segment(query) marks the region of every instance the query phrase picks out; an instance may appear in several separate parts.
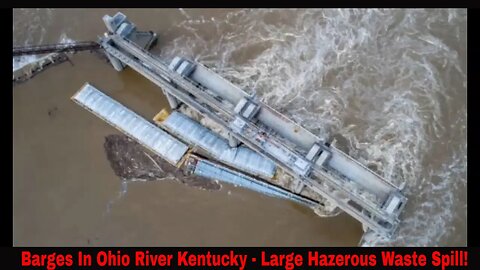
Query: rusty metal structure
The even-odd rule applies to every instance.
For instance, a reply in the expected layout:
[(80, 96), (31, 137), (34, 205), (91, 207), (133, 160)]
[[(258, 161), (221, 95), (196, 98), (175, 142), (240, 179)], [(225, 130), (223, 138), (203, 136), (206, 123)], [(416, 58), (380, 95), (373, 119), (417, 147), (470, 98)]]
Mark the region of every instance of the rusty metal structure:
[(13, 56), (32, 55), (44, 54), (51, 53), (70, 53), (87, 50), (90, 51), (101, 49), (100, 45), (96, 42), (90, 41), (83, 42), (79, 42), (63, 43), (53, 44), (39, 45), (21, 46), (13, 47), (13, 53), (12, 51)]

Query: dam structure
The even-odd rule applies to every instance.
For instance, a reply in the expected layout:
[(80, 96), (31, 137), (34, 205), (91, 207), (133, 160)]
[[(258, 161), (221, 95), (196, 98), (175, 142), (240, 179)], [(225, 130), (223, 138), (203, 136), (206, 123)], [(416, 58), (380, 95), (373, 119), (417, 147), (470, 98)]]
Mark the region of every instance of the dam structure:
[[(292, 200), (317, 210), (321, 210), (327, 215), (344, 211), (363, 224), (365, 229), (387, 239), (393, 236), (400, 223), (400, 215), (407, 201), (400, 187), (396, 186), (337, 148), (333, 143), (320, 138), (261, 101), (254, 95), (249, 94), (200, 63), (178, 56), (169, 62), (150, 53), (146, 42), (138, 42), (136, 26), (120, 12), (113, 16), (105, 15), (103, 20), (108, 30), (98, 41), (114, 68), (118, 71), (130, 67), (158, 86), (167, 98), (170, 112), (163, 110), (150, 122), (138, 116), (88, 83), (72, 97), (74, 101), (133, 138), (174, 165), (190, 173), (231, 183), (271, 196)], [(287, 174), (291, 179), (288, 183), (278, 180), (281, 174)], [(200, 120), (187, 114), (192, 111), (199, 115)]]

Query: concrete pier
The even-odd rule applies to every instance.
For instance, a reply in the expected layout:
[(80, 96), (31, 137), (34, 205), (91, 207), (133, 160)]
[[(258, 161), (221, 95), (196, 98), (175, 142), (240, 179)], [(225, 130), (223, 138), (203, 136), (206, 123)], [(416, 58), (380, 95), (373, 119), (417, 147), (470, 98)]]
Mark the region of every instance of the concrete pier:
[(108, 31), (99, 42), (109, 56), (138, 72), (160, 87), (165, 94), (172, 109), (176, 109), (181, 102), (223, 128), (229, 136), (227, 147), (244, 147), (270, 161), (295, 178), (297, 186), (288, 192), (294, 195), (306, 188), (352, 216), (378, 235), (391, 238), (400, 223), (399, 217), (407, 201), (400, 188), (394, 185), (343, 152), (294, 122), (266, 104), (258, 100), (200, 63), (177, 56), (169, 63), (151, 54), (144, 44), (138, 44), (135, 39), (136, 26), (120, 13), (112, 17), (106, 15), (104, 18)]

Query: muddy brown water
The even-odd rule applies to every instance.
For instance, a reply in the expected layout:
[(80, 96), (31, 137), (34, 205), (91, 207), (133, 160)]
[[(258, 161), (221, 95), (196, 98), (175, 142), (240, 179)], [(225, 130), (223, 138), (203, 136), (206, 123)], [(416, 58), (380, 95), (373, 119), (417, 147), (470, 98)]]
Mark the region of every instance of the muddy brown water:
[[(336, 120), (326, 124), (325, 130), (337, 129), (345, 149), (356, 158), (365, 157), (361, 143), (373, 145), (374, 167), (389, 168), (395, 164), (411, 184), (410, 200), (406, 215), (406, 229), (402, 229), (401, 238), (395, 245), (464, 245), (466, 240), (465, 161), (465, 74), (463, 11), (349, 11), (263, 10), (197, 9), (193, 10), (171, 9), (16, 9), (14, 13), (14, 45), (56, 43), (63, 36), (76, 40), (94, 40), (105, 31), (101, 16), (121, 11), (142, 30), (153, 30), (159, 34), (159, 42), (153, 51), (168, 59), (179, 52), (192, 58), (198, 56), (206, 63), (222, 69), (223, 75), (235, 81), (252, 81), (261, 86), (270, 80), (260, 72), (246, 69), (258, 60), (258, 68), (270, 73), (272, 81), (284, 80), (286, 86), (309, 89), (311, 73), (299, 79), (288, 69), (296, 67), (308, 70), (308, 66), (298, 66), (308, 59), (326, 59), (317, 68), (327, 86), (340, 85), (345, 89), (338, 104), (328, 93), (322, 92), (322, 99), (309, 92), (293, 94), (275, 84), (270, 88), (280, 92), (267, 92), (268, 87), (259, 87), (259, 94), (313, 130), (319, 127), (310, 125), (320, 118)], [(356, 246), (362, 234), (361, 224), (346, 214), (331, 218), (320, 218), (311, 211), (295, 204), (224, 184), (219, 191), (198, 189), (173, 180), (125, 183), (113, 169), (105, 151), (106, 138), (120, 133), (69, 99), (85, 82), (89, 82), (149, 120), (167, 104), (159, 88), (132, 70), (118, 72), (94, 54), (84, 52), (70, 56), (73, 65), (67, 62), (50, 68), (27, 82), (13, 86), (14, 176), (14, 245), (88, 246), (131, 245), (136, 246), (225, 245)], [(417, 97), (412, 93), (419, 114), (413, 113), (409, 103), (395, 112), (407, 112), (402, 117), (424, 124), (421, 135), (401, 129), (384, 132), (382, 118), (398, 116), (375, 106), (390, 103), (388, 92), (390, 77), (367, 77), (382, 71), (376, 64), (384, 61), (375, 58), (378, 53), (365, 50), (366, 57), (357, 61), (362, 65), (367, 61), (372, 61), (373, 70), (353, 65), (347, 49), (354, 51), (357, 47), (348, 42), (362, 37), (362, 33), (344, 40), (326, 33), (333, 45), (342, 49), (349, 66), (333, 65), (332, 69), (321, 70), (334, 61), (330, 52), (315, 56), (307, 42), (313, 30), (333, 21), (338, 33), (348, 36), (353, 30), (344, 30), (360, 20), (362, 25), (372, 25), (369, 34), (386, 35), (385, 30), (374, 20), (382, 15), (393, 19), (389, 29), (395, 29), (416, 20), (427, 20), (406, 31), (409, 36), (424, 31), (422, 47), (416, 47), (418, 54), (407, 55), (410, 60), (431, 64), (418, 55), (434, 53), (436, 41), (424, 27), (438, 31), (446, 20), (452, 29), (438, 35), (448, 54), (443, 66), (431, 72), (433, 84), (428, 79), (413, 85), (422, 69), (411, 71), (412, 81), (400, 71), (394, 85), (408, 89), (423, 85), (448, 88), (447, 94)], [(422, 111), (432, 98), (440, 104), (439, 112), (422, 119)], [(398, 148), (387, 143), (400, 141), (400, 155), (392, 155), (393, 161), (377, 153)], [(363, 87), (368, 82), (376, 92), (363, 95), (349, 90), (351, 85)], [(350, 73), (354, 70), (364, 76), (352, 84)], [(450, 62), (459, 62), (458, 74), (448, 70)], [(397, 176), (396, 170), (384, 169), (383, 175)], [(421, 137), (418, 141), (403, 140), (411, 134)], [(282, 29), (290, 27), (299, 30), (285, 34)], [(399, 54), (396, 61), (401, 64), (407, 56)], [(433, 66), (442, 66), (441, 61), (433, 59)], [(315, 18), (319, 15), (318, 24), (309, 25)], [(348, 104), (340, 109), (334, 107), (343, 102)], [(296, 50), (302, 53), (297, 56), (288, 56)], [(309, 97), (307, 101), (297, 99), (303, 95)], [(449, 196), (440, 200), (438, 192)], [(364, 98), (372, 97), (373, 106)], [(409, 97), (398, 92), (395, 97)], [(333, 109), (325, 115), (324, 107)], [(412, 169), (410, 161), (420, 166)], [(304, 39), (305, 47), (297, 45)], [(448, 34), (459, 36), (457, 41)], [(441, 148), (445, 141), (450, 147)], [(323, 100), (334, 100), (324, 105)]]

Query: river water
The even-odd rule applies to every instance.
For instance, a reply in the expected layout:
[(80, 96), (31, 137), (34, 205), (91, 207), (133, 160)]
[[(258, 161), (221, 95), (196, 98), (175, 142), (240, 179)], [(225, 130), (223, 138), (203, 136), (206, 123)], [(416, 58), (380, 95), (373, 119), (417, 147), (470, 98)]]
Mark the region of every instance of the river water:
[[(13, 14), (14, 45), (55, 43), (61, 40), (94, 40), (105, 31), (101, 16), (121, 11), (142, 30), (158, 32), (159, 41), (153, 52), (168, 60), (181, 54), (216, 68), (220, 74), (251, 92), (255, 92), (265, 101), (320, 136), (337, 138), (337, 146), (396, 184), (406, 182), (406, 194), (409, 199), (397, 237), (388, 242), (371, 239), (373, 245), (421, 246), (430, 245), (466, 245), (466, 10), (446, 9), (412, 10), (263, 9), (259, 10), (191, 9), (16, 9)], [(361, 225), (346, 214), (331, 218), (319, 218), (313, 212), (291, 203), (226, 185), (219, 191), (200, 190), (172, 181), (161, 181), (122, 183), (110, 166), (103, 148), (105, 137), (119, 132), (69, 100), (87, 80), (149, 120), (167, 104), (159, 89), (140, 75), (129, 69), (119, 73), (94, 54), (83, 52), (72, 56), (71, 61), (48, 69), (27, 82), (13, 86), (14, 140), (14, 245), (83, 246), (130, 245), (151, 246), (174, 245), (251, 245), (334, 246), (357, 245), (362, 235)]]

